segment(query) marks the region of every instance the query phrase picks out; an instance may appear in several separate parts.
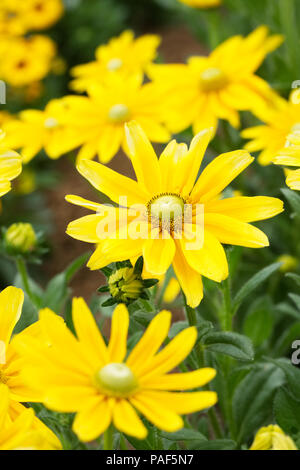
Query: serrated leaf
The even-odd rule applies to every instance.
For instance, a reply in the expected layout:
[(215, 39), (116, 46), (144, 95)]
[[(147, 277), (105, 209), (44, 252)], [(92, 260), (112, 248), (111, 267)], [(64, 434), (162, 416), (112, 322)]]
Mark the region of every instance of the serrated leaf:
[(236, 312), (240, 305), (246, 298), (250, 294), (261, 284), (276, 271), (278, 270), (282, 263), (274, 263), (262, 269), (262, 270), (257, 273), (245, 283), (235, 296), (233, 302), (233, 311)]
[(251, 361), (254, 357), (254, 353), (252, 343), (250, 339), (243, 335), (237, 333), (231, 332), (212, 332), (214, 333), (209, 333), (204, 337), (202, 341), (206, 349), (219, 353), (225, 354), (230, 356), (241, 361)]

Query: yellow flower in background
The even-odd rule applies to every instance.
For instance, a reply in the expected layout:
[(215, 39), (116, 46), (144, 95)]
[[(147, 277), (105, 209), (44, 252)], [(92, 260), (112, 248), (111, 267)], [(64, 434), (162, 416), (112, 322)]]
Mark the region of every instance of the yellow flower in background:
[[(9, 392), (7, 387), (0, 383), (0, 450), (15, 450), (19, 448), (24, 448), (24, 444), (29, 440), (31, 439), (30, 432), (34, 417), (34, 413), (32, 409), (25, 409), (13, 423), (8, 419), (9, 397)], [(31, 445), (33, 446), (34, 442), (33, 439)]]
[(300, 101), (297, 91), (291, 93), (289, 101), (278, 97), (273, 107), (266, 107), (258, 108), (253, 112), (262, 122), (263, 124), (245, 129), (241, 132), (241, 136), (246, 139), (252, 139), (244, 147), (249, 151), (260, 151), (258, 161), (263, 165), (267, 165), (273, 162), (281, 150), (286, 146), (287, 140), (289, 135), (300, 126)]
[[(73, 149), (78, 147), (78, 139), (81, 139), (81, 148), (78, 154), (78, 159), (91, 159), (98, 155), (99, 160), (103, 163), (109, 162), (121, 147), (127, 152), (125, 139), (124, 124), (133, 119), (141, 124), (150, 140), (154, 142), (168, 142), (170, 134), (162, 123), (162, 97), (160, 91), (152, 83), (142, 84), (142, 77), (135, 76), (125, 79), (119, 76), (113, 76), (107, 84), (92, 87), (89, 91), (89, 96), (67, 96), (62, 100), (66, 108), (61, 110), (61, 119), (67, 129), (72, 129), (74, 137)], [(70, 147), (72, 143), (70, 138)]]
[(7, 149), (4, 143), (5, 137), (4, 133), (0, 134), (0, 197), (10, 191), (11, 187), (11, 181), (17, 177), (21, 173), (22, 169), (22, 162), (21, 158), (19, 154), (11, 150)]
[(26, 32), (26, 27), (24, 23), (23, 18), (20, 11), (18, 7), (22, 2), (18, 2), (14, 0), (1, 0), (0, 11), (0, 36), (2, 40), (8, 36), (12, 36), (21, 35)]
[(166, 303), (173, 303), (179, 294), (180, 292), (180, 285), (176, 278), (172, 277), (169, 281), (164, 292), (163, 297), (163, 302)]
[[(22, 415), (26, 409), (20, 402), (34, 402), (38, 400), (35, 392), (32, 387), (26, 385), (21, 379), (20, 375), (25, 365), (25, 360), (18, 353), (13, 345), (14, 339), (10, 340), (15, 326), (20, 318), (24, 297), (22, 290), (15, 287), (8, 287), (0, 293), (0, 387), (5, 387), (9, 399), (8, 410), (9, 421), (13, 423)], [(35, 416), (30, 429), (37, 434), (40, 441), (40, 446), (50, 449), (57, 449), (61, 448), (61, 444), (53, 432), (49, 429)], [(20, 337), (31, 334), (32, 329), (37, 334), (36, 326), (29, 327), (19, 334)]]
[(148, 432), (137, 413), (142, 414), (157, 427), (167, 432), (172, 432), (182, 428), (184, 423), (180, 415), (196, 412), (212, 406), (217, 402), (216, 392), (207, 391), (181, 392), (203, 386), (215, 377), (215, 369), (206, 368), (184, 373), (168, 373), (183, 361), (190, 353), (197, 339), (197, 332), (195, 327), (188, 328), (180, 333), (162, 349), (160, 349), (168, 334), (171, 322), (171, 313), (163, 310), (152, 320), (143, 336), (128, 355), (127, 348), (127, 335), (129, 324), (129, 314), (124, 304), (118, 305), (113, 313), (110, 340), (107, 346), (88, 307), (82, 298), (74, 298), (73, 303), (73, 320), (76, 333), (76, 338), (57, 315), (47, 309), (40, 312), (40, 318), (51, 348), (29, 335), (16, 340), (17, 349), (28, 358), (29, 367), (24, 369), (24, 377), (39, 390), (43, 403), (51, 409), (63, 412), (77, 412), (72, 428), (81, 441), (92, 441), (105, 431), (112, 422), (119, 431), (140, 439), (146, 438)]
[(75, 78), (71, 83), (71, 88), (78, 91), (86, 91), (90, 86), (98, 83), (102, 83), (116, 73), (126, 77), (137, 74), (142, 76), (146, 68), (155, 58), (160, 41), (160, 37), (156, 35), (144, 35), (136, 39), (132, 31), (124, 31), (119, 37), (115, 37), (110, 40), (107, 45), (101, 45), (96, 50), (96, 60), (92, 62), (74, 67), (71, 72)]
[[(150, 143), (140, 126), (135, 122), (130, 122), (126, 127), (127, 144), (130, 156), (137, 178), (137, 182), (114, 171), (99, 163), (88, 160), (80, 160), (77, 166), (79, 172), (96, 188), (118, 204), (126, 196), (128, 206), (113, 210), (113, 217), (117, 216), (118, 226), (108, 233), (99, 232), (99, 227), (110, 213), (111, 209), (104, 205), (93, 203), (77, 196), (66, 196), (67, 201), (94, 210), (96, 214), (83, 217), (70, 223), (66, 232), (74, 238), (98, 245), (87, 265), (93, 270), (102, 268), (113, 262), (126, 260), (143, 255), (146, 270), (154, 277), (165, 274), (171, 264), (178, 280), (190, 306), (195, 307), (199, 304), (203, 296), (202, 275), (219, 282), (228, 277), (228, 264), (222, 243), (257, 248), (268, 246), (269, 242), (267, 236), (260, 230), (248, 223), (275, 216), (283, 210), (283, 203), (279, 199), (267, 197), (238, 197), (219, 199), (220, 193), (254, 160), (244, 149), (223, 154), (213, 160), (204, 170), (196, 182), (199, 169), (207, 146), (212, 134), (211, 130), (202, 131), (193, 139), (189, 149), (185, 144), (177, 144), (174, 140), (169, 143), (158, 160)], [(137, 218), (133, 207), (142, 207), (139, 223), (140, 227), (140, 238), (130, 236), (131, 222)], [(192, 249), (190, 245), (191, 238), (189, 230), (195, 233), (204, 230), (204, 246), (196, 240), (196, 246)], [(189, 224), (184, 223), (183, 210), (187, 203), (192, 207), (192, 218)], [(204, 211), (204, 217), (197, 218), (198, 206)]]
[(81, 137), (70, 129), (66, 129), (60, 122), (60, 118), (63, 114), (65, 109), (63, 100), (56, 99), (49, 102), (44, 111), (31, 109), (22, 111), (17, 118), (12, 119), (2, 126), (6, 134), (5, 143), (14, 149), (19, 150), (24, 163), (28, 163), (36, 155), (43, 149), (51, 159), (57, 159), (64, 153), (79, 145)]
[(267, 83), (255, 74), (268, 53), (277, 48), (282, 42), (282, 36), (278, 35), (268, 36), (268, 30), (267, 26), (261, 26), (245, 38), (241, 36), (233, 36), (217, 47), (208, 57), (200, 56), (190, 57), (187, 64), (154, 65), (148, 66), (148, 74), (165, 93), (165, 119), (171, 131), (177, 133), (192, 125), (194, 134), (205, 128), (212, 127), (217, 128), (218, 119), (228, 120), (232, 126), (238, 127), (240, 123), (238, 111), (260, 109), (263, 105), (275, 101), (275, 94)]
[(299, 262), (297, 258), (288, 254), (284, 254), (280, 256), (279, 256), (277, 260), (277, 262), (283, 263), (282, 264), (279, 271), (283, 272), (288, 272), (296, 270), (299, 264)]
[(287, 435), (286, 435), (278, 425), (268, 425), (270, 426), (260, 428), (256, 435), (253, 443), (249, 450), (298, 450), (293, 440)]
[(52, 61), (56, 53), (56, 47), (53, 41), (48, 37), (40, 35), (37, 35), (26, 38), (20, 37), (16, 37), (4, 42), (1, 46), (2, 56), (0, 66), (0, 78), (10, 85), (16, 87), (21, 87), (40, 80), (46, 76), (50, 70)]
[(220, 6), (222, 4), (222, 0), (179, 0), (180, 2), (185, 4), (191, 7), (198, 8), (211, 8)]
[(18, 2), (19, 13), (21, 16), (23, 21), (26, 26), (27, 30), (39, 30), (44, 29), (49, 27), (53, 24), (60, 19), (64, 11), (64, 8), (62, 0), (23, 0)]
[(294, 190), (300, 190), (300, 123), (294, 125), (291, 133), (287, 137), (285, 148), (281, 150), (275, 158), (274, 163), (278, 165), (284, 165), (294, 167), (299, 167), (299, 170), (288, 170), (287, 175), (286, 182), (289, 187)]

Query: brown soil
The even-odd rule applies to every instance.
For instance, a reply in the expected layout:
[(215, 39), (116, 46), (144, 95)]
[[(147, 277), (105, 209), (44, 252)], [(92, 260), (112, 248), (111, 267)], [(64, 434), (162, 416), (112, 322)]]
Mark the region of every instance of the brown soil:
[[(75, 194), (91, 200), (97, 201), (98, 197), (91, 185), (79, 174), (73, 164), (66, 159), (61, 159), (58, 163), (58, 170), (63, 177), (60, 184), (50, 191), (48, 191), (47, 198), (49, 208), (53, 214), (55, 229), (51, 238), (51, 242), (53, 249), (51, 257), (46, 264), (45, 271), (47, 278), (50, 278), (61, 271), (76, 258), (90, 249), (92, 250), (94, 246), (73, 239), (65, 234), (65, 231), (68, 223), (82, 216), (86, 215), (91, 212), (68, 203), (64, 200), (65, 194)], [(167, 29), (158, 33), (162, 36), (162, 42), (160, 50), (165, 62), (184, 62), (187, 57), (194, 54), (201, 54), (205, 53), (203, 48), (191, 35), (186, 29), (176, 27)], [(88, 300), (95, 291), (103, 282), (103, 277), (98, 271), (93, 272), (84, 266), (72, 281), (72, 286), (74, 295), (79, 295)], [(121, 173), (134, 177), (132, 167), (130, 162), (124, 154), (120, 152), (111, 162), (109, 166)]]

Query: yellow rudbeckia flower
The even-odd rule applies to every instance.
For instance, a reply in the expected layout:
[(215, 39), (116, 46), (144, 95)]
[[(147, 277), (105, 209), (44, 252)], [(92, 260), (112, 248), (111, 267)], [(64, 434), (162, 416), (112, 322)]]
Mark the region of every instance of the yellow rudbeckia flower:
[(9, 0), (1, 0), (0, 11), (0, 32), (1, 40), (8, 36), (23, 35), (26, 31), (26, 27), (24, 23), (23, 18), (18, 8), (18, 2)]
[(20, 158), (19, 154), (11, 150), (8, 150), (4, 144), (5, 135), (0, 133), (0, 197), (10, 191), (11, 187), (11, 181), (17, 177), (21, 173), (22, 169), (21, 156)]
[(5, 141), (11, 148), (19, 150), (24, 163), (28, 163), (34, 156), (44, 149), (49, 158), (56, 159), (80, 144), (82, 138), (71, 129), (66, 129), (60, 121), (65, 109), (63, 100), (56, 99), (49, 102), (44, 110), (45, 111), (29, 109), (21, 112), (17, 118), (12, 119), (2, 126), (6, 134)]
[(51, 348), (29, 336), (18, 339), (16, 343), (19, 351), (26, 355), (30, 367), (24, 369), (24, 377), (39, 390), (42, 401), (49, 408), (63, 412), (77, 412), (72, 428), (82, 441), (90, 441), (95, 439), (109, 427), (112, 422), (118, 430), (143, 440), (147, 435), (147, 430), (138, 415), (137, 411), (143, 415), (158, 428), (168, 432), (175, 431), (185, 426), (180, 415), (195, 412), (213, 406), (217, 400), (216, 393), (211, 391), (177, 392), (203, 386), (215, 377), (215, 369), (206, 368), (184, 373), (168, 373), (184, 360), (191, 351), (196, 341), (197, 335), (196, 328), (192, 327), (181, 332), (164, 348), (160, 350), (162, 344), (167, 337), (171, 321), (171, 312), (163, 311), (152, 320), (143, 336), (129, 354), (127, 354), (127, 335), (129, 324), (129, 314), (124, 304), (119, 304), (113, 313), (110, 340), (107, 346), (88, 307), (82, 298), (74, 298), (73, 303), (73, 320), (76, 333), (76, 338), (57, 315), (47, 309), (40, 312), (40, 318)]
[(166, 108), (165, 119), (172, 132), (177, 133), (192, 125), (194, 134), (207, 127), (217, 127), (218, 119), (228, 120), (232, 126), (238, 127), (240, 123), (238, 110), (252, 110), (273, 101), (275, 94), (266, 82), (255, 74), (267, 54), (277, 48), (282, 43), (282, 36), (278, 35), (268, 36), (268, 28), (262, 25), (245, 38), (241, 36), (233, 36), (217, 47), (208, 57), (200, 56), (190, 57), (187, 64), (154, 65), (148, 66), (148, 74), (164, 91), (166, 98)]
[[(288, 135), (285, 148), (281, 150), (275, 158), (274, 163), (278, 165), (284, 165), (294, 167), (300, 167), (300, 123), (294, 125), (292, 133)], [(300, 168), (297, 170), (287, 170), (286, 173), (287, 173), (286, 182), (289, 187), (294, 190), (300, 190)]]
[(219, 6), (222, 4), (222, 0), (179, 0), (180, 2), (185, 4), (191, 7), (200, 8), (211, 8)]
[(252, 139), (244, 147), (249, 151), (260, 151), (258, 161), (263, 165), (267, 165), (273, 162), (274, 159), (285, 146), (289, 135), (300, 126), (300, 101), (297, 93), (291, 93), (289, 101), (279, 97), (276, 99), (275, 106), (259, 108), (253, 112), (264, 124), (245, 129), (241, 132), (241, 136), (246, 139)]
[[(61, 108), (61, 118), (66, 128), (72, 130), (74, 137), (73, 148), (78, 147), (78, 139), (81, 139), (81, 148), (78, 154), (78, 159), (92, 159), (98, 154), (99, 160), (103, 163), (109, 162), (122, 146), (127, 153), (124, 129), (124, 123), (134, 119), (142, 125), (150, 140), (154, 142), (168, 142), (170, 134), (162, 123), (162, 97), (160, 91), (152, 83), (142, 84), (142, 77), (135, 76), (125, 79), (119, 76), (114, 76), (105, 84), (92, 87), (89, 91), (89, 96), (68, 96), (63, 99), (65, 109)], [(70, 147), (72, 144), (72, 139), (70, 139)]]
[[(283, 210), (283, 203), (279, 199), (267, 197), (236, 197), (225, 199), (219, 199), (220, 193), (254, 160), (247, 152), (242, 150), (222, 154), (208, 165), (195, 183), (204, 154), (212, 133), (210, 130), (203, 131), (194, 138), (189, 149), (185, 144), (178, 144), (174, 141), (170, 142), (158, 160), (150, 143), (140, 126), (133, 121), (126, 126), (127, 144), (132, 162), (137, 178), (137, 182), (119, 174), (103, 165), (89, 160), (81, 160), (77, 167), (80, 173), (96, 188), (122, 207), (115, 209), (88, 201), (76, 196), (66, 196), (69, 202), (94, 210), (96, 214), (83, 217), (70, 223), (66, 232), (74, 238), (99, 245), (87, 264), (92, 269), (99, 269), (113, 262), (126, 260), (143, 255), (147, 272), (153, 277), (164, 274), (172, 263), (176, 275), (190, 306), (195, 307), (200, 303), (203, 293), (201, 275), (219, 282), (228, 277), (228, 265), (222, 243), (258, 248), (268, 246), (268, 239), (263, 232), (249, 223), (274, 216)], [(134, 209), (137, 205), (140, 209), (139, 223), (140, 233), (136, 236), (131, 236), (132, 223), (137, 219)], [(113, 229), (107, 233), (100, 226), (110, 216), (117, 219), (118, 227), (113, 224)], [(186, 224), (184, 211), (186, 204), (193, 217)], [(195, 247), (190, 247), (191, 232), (198, 234)], [(204, 246), (201, 236), (204, 230)], [(125, 195), (127, 207), (123, 201)]]
[(287, 435), (286, 435), (278, 425), (268, 425), (270, 426), (260, 428), (256, 435), (253, 443), (249, 450), (298, 450), (293, 440)]
[[(13, 287), (8, 287), (0, 293), (0, 387), (3, 386), (7, 389), (9, 397), (8, 413), (10, 421), (15, 422), (24, 411), (26, 408), (19, 402), (34, 402), (38, 400), (35, 392), (30, 386), (28, 387), (21, 379), (21, 372), (25, 364), (25, 360), (17, 352), (13, 344), (14, 340), (10, 341), (13, 330), (20, 317), (24, 298), (23, 290)], [(38, 434), (42, 446), (49, 449), (57, 449), (61, 448), (61, 444), (53, 432), (44, 425), (38, 418), (34, 417), (32, 424), (30, 429)], [(29, 335), (32, 327), (28, 327), (18, 336)], [(34, 330), (36, 333), (36, 326)]]
[(117, 74), (124, 76), (139, 75), (143, 75), (146, 68), (156, 57), (156, 52), (160, 42), (160, 37), (156, 35), (144, 35), (136, 39), (132, 31), (124, 31), (119, 37), (115, 37), (110, 40), (108, 44), (99, 46), (96, 50), (96, 60), (92, 62), (74, 67), (71, 72), (75, 78), (71, 83), (71, 87), (77, 91), (86, 91), (90, 85), (96, 84), (110, 79), (112, 75)]
[(18, 8), (21, 15), (22, 19), (28, 30), (39, 30), (44, 29), (49, 27), (57, 21), (62, 15), (64, 11), (64, 8), (62, 0), (23, 0), (22, 2), (18, 2)]
[(11, 86), (16, 87), (21, 87), (40, 80), (44, 78), (48, 73), (51, 67), (51, 63), (56, 53), (56, 47), (53, 41), (48, 37), (40, 35), (25, 37), (16, 37), (4, 42), (1, 46), (2, 58), (0, 65), (0, 77)]

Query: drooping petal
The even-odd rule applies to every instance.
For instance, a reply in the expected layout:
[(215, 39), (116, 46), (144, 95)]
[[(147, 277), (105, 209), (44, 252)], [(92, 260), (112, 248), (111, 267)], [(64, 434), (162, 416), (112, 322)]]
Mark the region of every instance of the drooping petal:
[(145, 439), (148, 433), (147, 429), (144, 425), (136, 412), (130, 403), (126, 400), (117, 400), (113, 412), (113, 421), (115, 426), (118, 430), (127, 434), (135, 437), (139, 439)]
[(73, 423), (73, 430), (82, 442), (89, 442), (99, 437), (110, 425), (112, 418), (112, 407), (109, 399), (102, 397), (96, 397), (89, 400), (81, 411), (78, 412)]
[(145, 263), (145, 267), (148, 272), (154, 275), (161, 275), (165, 273), (168, 269), (174, 257), (176, 248), (175, 249), (175, 244), (173, 239), (171, 237), (163, 239), (164, 238), (150, 239), (146, 240), (143, 249), (143, 255)]

